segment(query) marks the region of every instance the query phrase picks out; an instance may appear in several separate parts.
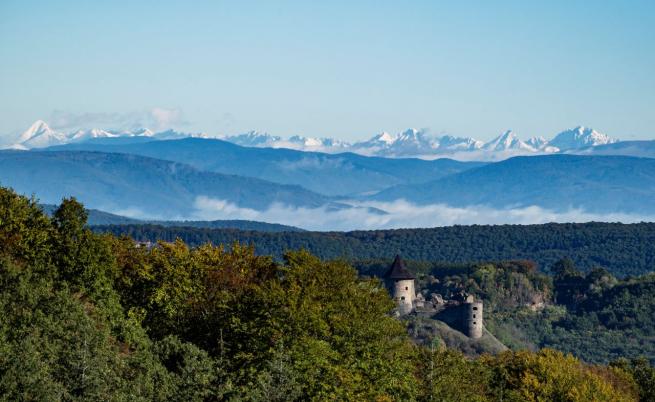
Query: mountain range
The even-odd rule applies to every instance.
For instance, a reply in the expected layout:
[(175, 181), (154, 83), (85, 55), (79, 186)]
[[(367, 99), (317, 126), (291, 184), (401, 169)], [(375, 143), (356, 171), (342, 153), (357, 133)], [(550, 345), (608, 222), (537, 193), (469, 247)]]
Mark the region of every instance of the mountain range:
[(11, 148), (21, 150), (98, 140), (122, 138), (122, 142), (140, 142), (145, 139), (154, 140), (167, 140), (191, 137), (202, 138), (219, 138), (235, 144), (247, 147), (292, 149), (302, 151), (319, 152), (332, 154), (350, 152), (368, 156), (378, 156), (390, 158), (415, 157), (425, 159), (433, 159), (444, 157), (461, 160), (500, 160), (519, 155), (542, 154), (564, 152), (592, 146), (610, 144), (618, 141), (590, 128), (581, 126), (560, 132), (549, 141), (542, 137), (534, 137), (524, 142), (510, 129), (486, 143), (470, 137), (456, 137), (448, 135), (437, 136), (426, 130), (409, 129), (394, 135), (386, 132), (376, 135), (369, 140), (352, 143), (331, 138), (319, 138), (295, 136), (285, 139), (281, 137), (254, 131), (242, 134), (225, 136), (210, 136), (204, 133), (184, 133), (171, 130), (155, 132), (145, 128), (130, 130), (81, 129), (66, 133), (52, 129), (40, 119), (21, 134)]
[[(351, 152), (329, 153), (267, 146), (267, 135), (254, 133), (244, 134), (237, 140), (210, 138), (203, 134), (190, 135), (170, 130), (157, 133), (143, 129), (128, 131), (83, 130), (62, 134), (39, 122), (22, 135), (20, 149), (0, 151), (0, 185), (12, 187), (21, 194), (34, 195), (42, 202), (56, 204), (64, 197), (75, 196), (89, 208), (150, 221), (231, 219), (279, 223), (314, 229), (417, 226), (478, 222), (490, 208), (497, 217), (492, 222), (534, 222), (526, 218), (510, 218), (507, 211), (538, 208), (529, 213), (549, 213), (549, 219), (559, 220), (585, 216), (594, 219), (648, 219), (655, 214), (655, 141), (616, 141), (596, 131), (580, 127), (562, 132), (549, 141), (538, 137), (523, 141), (509, 130), (490, 142), (444, 136), (434, 137), (420, 130), (408, 130), (396, 136), (384, 133), (364, 143), (304, 142), (308, 146), (340, 147)], [(494, 155), (499, 160), (469, 161), (440, 158), (439, 150), (449, 149), (455, 155)], [(426, 159), (399, 157), (404, 153), (420, 153), (427, 149), (435, 151)], [(395, 157), (366, 156), (362, 153), (389, 154)]]
[(121, 138), (130, 142), (144, 140), (163, 140), (193, 137), (208, 138), (207, 134), (201, 133), (183, 133), (172, 130), (167, 130), (156, 133), (146, 128), (141, 128), (130, 130), (108, 130), (96, 128), (75, 130), (67, 133), (52, 129), (47, 123), (42, 120), (37, 120), (26, 130), (18, 137), (17, 142), (7, 148), (19, 150), (23, 150), (48, 147), (58, 145), (83, 142), (90, 140), (115, 139)]
[(331, 154), (282, 149), (244, 147), (223, 140), (213, 139), (186, 138), (180, 140), (154, 141), (124, 144), (115, 144), (108, 139), (101, 142), (91, 141), (48, 148), (44, 150), (91, 151), (112, 152), (138, 155), (183, 163), (200, 170), (257, 178), (278, 183), (298, 185), (315, 192), (330, 196), (350, 196), (367, 194), (379, 191), (398, 184), (420, 183), (436, 179), (485, 164), (478, 162), (461, 162), (449, 159), (424, 160), (418, 159), (368, 157), (352, 153)]
[(363, 155), (398, 158), (403, 157), (414, 157), (428, 159), (443, 157), (464, 160), (500, 160), (508, 157), (520, 155), (556, 153), (618, 142), (606, 135), (590, 128), (580, 126), (558, 133), (550, 142), (542, 137), (533, 137), (526, 141), (521, 140), (515, 133), (509, 130), (487, 142), (480, 141), (470, 137), (456, 137), (448, 135), (436, 136), (425, 130), (409, 129), (395, 135), (385, 132), (377, 135), (366, 141), (350, 143), (329, 138), (313, 138), (294, 136), (287, 139), (263, 133), (254, 132), (233, 136), (229, 136), (222, 138), (241, 146), (275, 148), (288, 148), (305, 151), (315, 151), (332, 153), (351, 152)]

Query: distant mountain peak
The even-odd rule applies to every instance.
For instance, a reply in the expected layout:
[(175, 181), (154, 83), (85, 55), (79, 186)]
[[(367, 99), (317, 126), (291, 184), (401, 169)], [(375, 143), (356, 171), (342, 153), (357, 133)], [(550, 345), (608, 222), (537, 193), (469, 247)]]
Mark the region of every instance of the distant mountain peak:
[(506, 130), (505, 132), (489, 142), (484, 145), (483, 149), (491, 151), (523, 150), (528, 151), (536, 151), (536, 149), (527, 143), (522, 141), (516, 136), (512, 130)]
[(50, 128), (47, 123), (42, 120), (37, 120), (25, 131), (20, 136), (17, 144), (14, 144), (14, 148), (18, 149), (22, 147), (27, 148), (40, 147), (44, 147), (60, 143), (65, 139), (65, 135)]
[(42, 120), (37, 120), (26, 130), (20, 135), (19, 140), (20, 143), (28, 141), (34, 137), (41, 134), (53, 132), (53, 130), (49, 127), (47, 123)]
[(579, 126), (563, 131), (556, 135), (549, 143), (551, 146), (556, 147), (561, 150), (566, 150), (607, 144), (617, 142), (617, 140), (610, 137), (591, 128), (583, 126)]
[(73, 133), (69, 137), (71, 142), (81, 141), (94, 138), (110, 138), (117, 137), (120, 135), (107, 131), (101, 129), (93, 128), (94, 129), (84, 130), (81, 129)]
[(137, 129), (131, 130), (131, 133), (135, 136), (139, 136), (152, 137), (155, 133), (149, 129), (147, 128), (139, 128)]
[(227, 141), (232, 142), (238, 145), (247, 146), (262, 147), (262, 146), (266, 147), (271, 146), (277, 141), (281, 140), (281, 137), (271, 135), (265, 132), (261, 132), (253, 130), (245, 133), (240, 134), (231, 136), (223, 137)]
[(398, 137), (392, 135), (389, 133), (385, 131), (383, 131), (383, 132), (373, 137), (370, 141), (376, 141), (381, 142), (387, 144), (392, 144), (397, 138)]
[(485, 143), (470, 137), (457, 137), (450, 135), (443, 135), (439, 140), (439, 149), (446, 150), (461, 151), (476, 150), (482, 148)]

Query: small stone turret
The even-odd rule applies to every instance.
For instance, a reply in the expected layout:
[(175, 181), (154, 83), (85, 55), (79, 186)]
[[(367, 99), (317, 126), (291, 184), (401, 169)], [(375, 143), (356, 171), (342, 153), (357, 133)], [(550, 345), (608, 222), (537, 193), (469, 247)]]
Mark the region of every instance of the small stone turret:
[(464, 315), (465, 321), (464, 319), (465, 328), (467, 332), (467, 336), (473, 339), (478, 339), (482, 337), (483, 331), (483, 303), (480, 301), (472, 301), (464, 303), (465, 310)]
[(414, 309), (414, 301), (416, 298), (414, 283), (415, 278), (405, 267), (399, 255), (398, 254), (395, 258), (393, 263), (387, 272), (384, 277), (386, 285), (392, 297), (398, 306), (399, 315), (405, 315), (411, 313)]

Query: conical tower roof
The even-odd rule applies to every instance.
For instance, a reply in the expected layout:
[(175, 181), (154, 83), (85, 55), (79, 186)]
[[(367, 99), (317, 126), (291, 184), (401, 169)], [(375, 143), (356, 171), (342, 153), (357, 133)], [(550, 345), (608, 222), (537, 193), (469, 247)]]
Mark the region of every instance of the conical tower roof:
[(387, 279), (401, 280), (404, 279), (415, 279), (415, 277), (408, 271), (399, 255), (396, 256), (391, 266), (384, 276)]

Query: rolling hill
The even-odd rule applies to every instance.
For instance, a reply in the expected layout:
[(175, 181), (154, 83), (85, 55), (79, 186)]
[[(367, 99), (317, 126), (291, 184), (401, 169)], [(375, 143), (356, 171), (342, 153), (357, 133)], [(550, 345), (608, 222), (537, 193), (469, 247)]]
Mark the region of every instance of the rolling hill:
[(65, 197), (74, 196), (90, 208), (131, 216), (172, 219), (186, 219), (195, 215), (197, 198), (203, 196), (220, 201), (214, 207), (228, 213), (230, 209), (243, 208), (257, 210), (264, 209), (274, 203), (298, 207), (316, 207), (330, 205), (336, 208), (343, 207), (326, 197), (297, 186), (277, 184), (263, 180), (201, 171), (184, 164), (133, 155), (92, 152), (66, 152), (4, 151), (0, 154), (0, 184), (8, 186), (23, 194), (35, 194), (41, 202), (55, 204)]
[(556, 211), (579, 209), (596, 213), (610, 213), (655, 214), (655, 205), (652, 201), (655, 197), (655, 159), (615, 156), (548, 155), (544, 156), (518, 157), (480, 167), (425, 183), (395, 186), (370, 197), (375, 200), (389, 201), (401, 198), (420, 204), (434, 204), (441, 203), (453, 206), (477, 206), (482, 205), (499, 208), (538, 206)]
[[(87, 209), (88, 217), (87, 222), (88, 226), (111, 225), (121, 225), (136, 224), (146, 225), (150, 224), (167, 227), (188, 228), (225, 229), (234, 229), (251, 231), (270, 232), (303, 231), (302, 229), (293, 226), (246, 220), (224, 220), (196, 221), (184, 220), (176, 221), (154, 220), (142, 220), (131, 218), (102, 211), (95, 209)], [(58, 206), (51, 204), (42, 204), (40, 205), (46, 214), (52, 215)]]
[(52, 150), (79, 150), (126, 153), (185, 163), (198, 169), (221, 173), (252, 177), (284, 184), (295, 184), (321, 194), (332, 196), (341, 196), (379, 191), (394, 185), (426, 182), (483, 165), (479, 162), (460, 162), (449, 159), (440, 159), (429, 161), (418, 159), (397, 159), (363, 156), (352, 153), (332, 154), (299, 151), (288, 149), (258, 148), (243, 147), (229, 142), (216, 139), (188, 138), (176, 140), (140, 142), (124, 144), (120, 138), (105, 138), (100, 140), (59, 146), (48, 148)]

